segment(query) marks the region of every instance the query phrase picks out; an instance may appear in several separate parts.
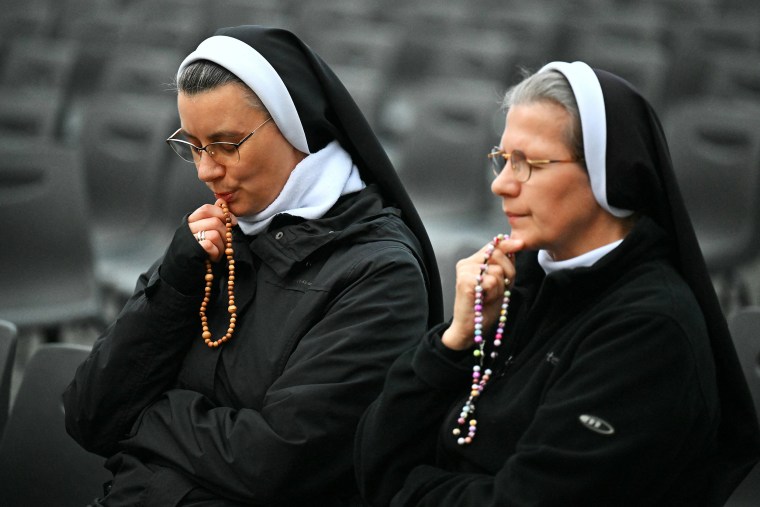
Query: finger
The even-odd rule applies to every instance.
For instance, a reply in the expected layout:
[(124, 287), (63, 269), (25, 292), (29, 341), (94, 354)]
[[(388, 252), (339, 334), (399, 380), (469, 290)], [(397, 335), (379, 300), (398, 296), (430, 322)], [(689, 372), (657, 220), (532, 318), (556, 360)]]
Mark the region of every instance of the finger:
[[(233, 226), (237, 225), (237, 218), (228, 208), (227, 211), (229, 214), (231, 221), (231, 223)], [(226, 201), (225, 201), (221, 198), (216, 201), (214, 205), (218, 207), (220, 209), (222, 209), (222, 205), (225, 204), (226, 206)], [(223, 222), (225, 220), (224, 216), (224, 212), (222, 212), (222, 218)]]
[(496, 248), (499, 251), (508, 256), (512, 256), (513, 254), (518, 252), (524, 249), (524, 241), (520, 239), (513, 239), (508, 237), (503, 240), (499, 242)]
[(194, 212), (189, 215), (188, 219), (188, 223), (214, 217), (218, 219), (224, 224), (224, 213), (222, 209), (218, 206), (210, 204), (204, 204), (195, 210)]
[(191, 222), (187, 222), (192, 234), (196, 235), (201, 231), (205, 231), (207, 237), (212, 230), (219, 235), (223, 235), (226, 230), (224, 223), (219, 218), (213, 217), (205, 218)]
[(218, 261), (222, 257), (221, 252), (222, 252), (215, 242), (208, 239), (203, 239), (205, 240), (199, 242), (199, 244), (207, 253), (211, 261), (214, 262)]

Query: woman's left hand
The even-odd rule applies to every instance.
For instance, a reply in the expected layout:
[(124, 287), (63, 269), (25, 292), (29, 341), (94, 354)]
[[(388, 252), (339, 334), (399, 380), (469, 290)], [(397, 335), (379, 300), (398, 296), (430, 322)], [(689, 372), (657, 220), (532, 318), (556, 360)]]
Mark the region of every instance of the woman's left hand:
[[(458, 262), (456, 266), (457, 277), (456, 284), (456, 293), (452, 323), (442, 336), (442, 341), (445, 346), (454, 350), (465, 350), (474, 344), (474, 313), (475, 291), (483, 264), (484, 255), (488, 246), (485, 246), (475, 254)], [(483, 291), (483, 325), (484, 329), (494, 324), (498, 318), (504, 291), (514, 278), (516, 273), (512, 255), (524, 247), (523, 240), (503, 239), (496, 247), (488, 259), (486, 271), (483, 275), (480, 285)]]

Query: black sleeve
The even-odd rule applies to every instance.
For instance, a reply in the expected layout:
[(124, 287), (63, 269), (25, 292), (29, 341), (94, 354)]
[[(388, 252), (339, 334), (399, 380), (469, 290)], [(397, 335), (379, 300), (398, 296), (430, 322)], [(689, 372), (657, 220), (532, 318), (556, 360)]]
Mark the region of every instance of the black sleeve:
[(442, 324), (429, 332), (415, 349), (409, 350), (396, 361), (390, 370), (382, 393), (366, 412), (359, 427), (355, 452), (356, 471), (359, 487), (363, 497), (373, 505), (387, 505), (393, 496), (403, 485), (409, 472), (419, 464), (433, 464), (435, 460), (435, 451), (441, 424), (453, 401), (461, 397), (471, 373), (471, 351), (458, 352), (449, 350), (441, 343), (440, 335), (449, 325)]
[[(678, 322), (666, 316), (644, 313), (626, 316), (588, 336), (571, 361), (571, 366), (545, 394), (545, 399), (518, 444), (516, 453), (504, 457), (503, 467), (494, 473), (458, 473), (434, 460), (435, 443), (445, 416), (451, 407), (449, 391), (445, 389), (446, 376), (454, 377), (456, 370), (439, 361), (434, 379), (417, 360), (423, 356), (430, 357), (430, 345), (400, 359), (394, 366), (382, 395), (368, 412), (362, 424), (357, 449), (357, 470), (361, 492), (372, 506), (430, 506), (493, 505), (528, 506), (595, 505), (640, 506), (657, 504), (670, 484), (710, 438), (717, 425), (714, 396), (707, 387), (710, 373), (709, 354), (701, 349), (707, 341), (704, 336), (690, 336)], [(590, 413), (600, 416), (615, 428), (613, 435), (591, 431), (581, 424), (580, 416)]]
[[(66, 428), (70, 435), (87, 450), (108, 457), (117, 451), (117, 442), (128, 434), (138, 415), (164, 392), (174, 386), (183, 359), (193, 337), (198, 336), (200, 325), (196, 314), (202, 298), (205, 254), (184, 222), (177, 230), (164, 258), (139, 278), (135, 291), (115, 321), (95, 343), (91, 354), (79, 368), (63, 396), (66, 418)], [(171, 283), (164, 278), (165, 273), (170, 277)]]
[(324, 492), (328, 485), (340, 485), (341, 490), (353, 491), (352, 455), (356, 426), (365, 409), (378, 394), (389, 365), (405, 350), (414, 346), (424, 332), (427, 320), (426, 290), (420, 265), (407, 248), (395, 245), (366, 247), (369, 258), (355, 260), (355, 266), (345, 268), (351, 281), (328, 306), (323, 316), (299, 341), (284, 370), (269, 388), (261, 407), (234, 408), (216, 405), (200, 393), (177, 389), (169, 390), (144, 412), (130, 437), (122, 442), (126, 451), (138, 455), (149, 453), (192, 477), (206, 489), (224, 498), (267, 505), (273, 502), (303, 501), (316, 491)]

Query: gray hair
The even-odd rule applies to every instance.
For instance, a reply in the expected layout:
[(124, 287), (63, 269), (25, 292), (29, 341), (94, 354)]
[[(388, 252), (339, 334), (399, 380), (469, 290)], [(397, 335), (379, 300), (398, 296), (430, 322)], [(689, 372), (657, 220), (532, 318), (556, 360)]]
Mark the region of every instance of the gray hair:
[(508, 111), (514, 105), (525, 105), (538, 102), (552, 102), (562, 107), (569, 113), (571, 120), (566, 133), (567, 146), (571, 149), (574, 158), (584, 159), (584, 148), (579, 109), (572, 89), (567, 79), (560, 72), (552, 70), (529, 75), (516, 85), (512, 87), (506, 92), (502, 106)]
[(176, 79), (173, 87), (175, 91), (183, 93), (191, 96), (215, 89), (224, 85), (232, 83), (238, 84), (245, 89), (249, 104), (254, 108), (268, 112), (265, 106), (256, 94), (237, 76), (225, 68), (215, 63), (208, 60), (198, 60), (185, 67)]

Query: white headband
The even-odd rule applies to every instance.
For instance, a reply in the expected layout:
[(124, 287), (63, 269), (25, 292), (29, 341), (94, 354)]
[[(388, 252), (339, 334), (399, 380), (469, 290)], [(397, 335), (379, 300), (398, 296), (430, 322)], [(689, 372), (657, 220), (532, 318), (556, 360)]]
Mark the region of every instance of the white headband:
[(606, 155), (607, 133), (605, 107), (601, 86), (595, 73), (592, 68), (583, 62), (576, 61), (572, 63), (562, 62), (552, 62), (541, 68), (538, 72), (553, 70), (561, 72), (569, 82), (575, 96), (579, 111), (584, 145), (584, 154), (593, 194), (599, 205), (613, 215), (619, 217), (631, 216), (632, 211), (611, 206), (607, 201), (606, 182)]
[(279, 75), (267, 60), (255, 49), (238, 39), (227, 36), (212, 36), (199, 44), (198, 48), (184, 59), (179, 68), (177, 75), (179, 76), (185, 67), (196, 60), (209, 60), (227, 69), (241, 79), (260, 99), (271, 115), (284, 137), (299, 151), (309, 154), (308, 142), (299, 116), (294, 103), (285, 85)]

